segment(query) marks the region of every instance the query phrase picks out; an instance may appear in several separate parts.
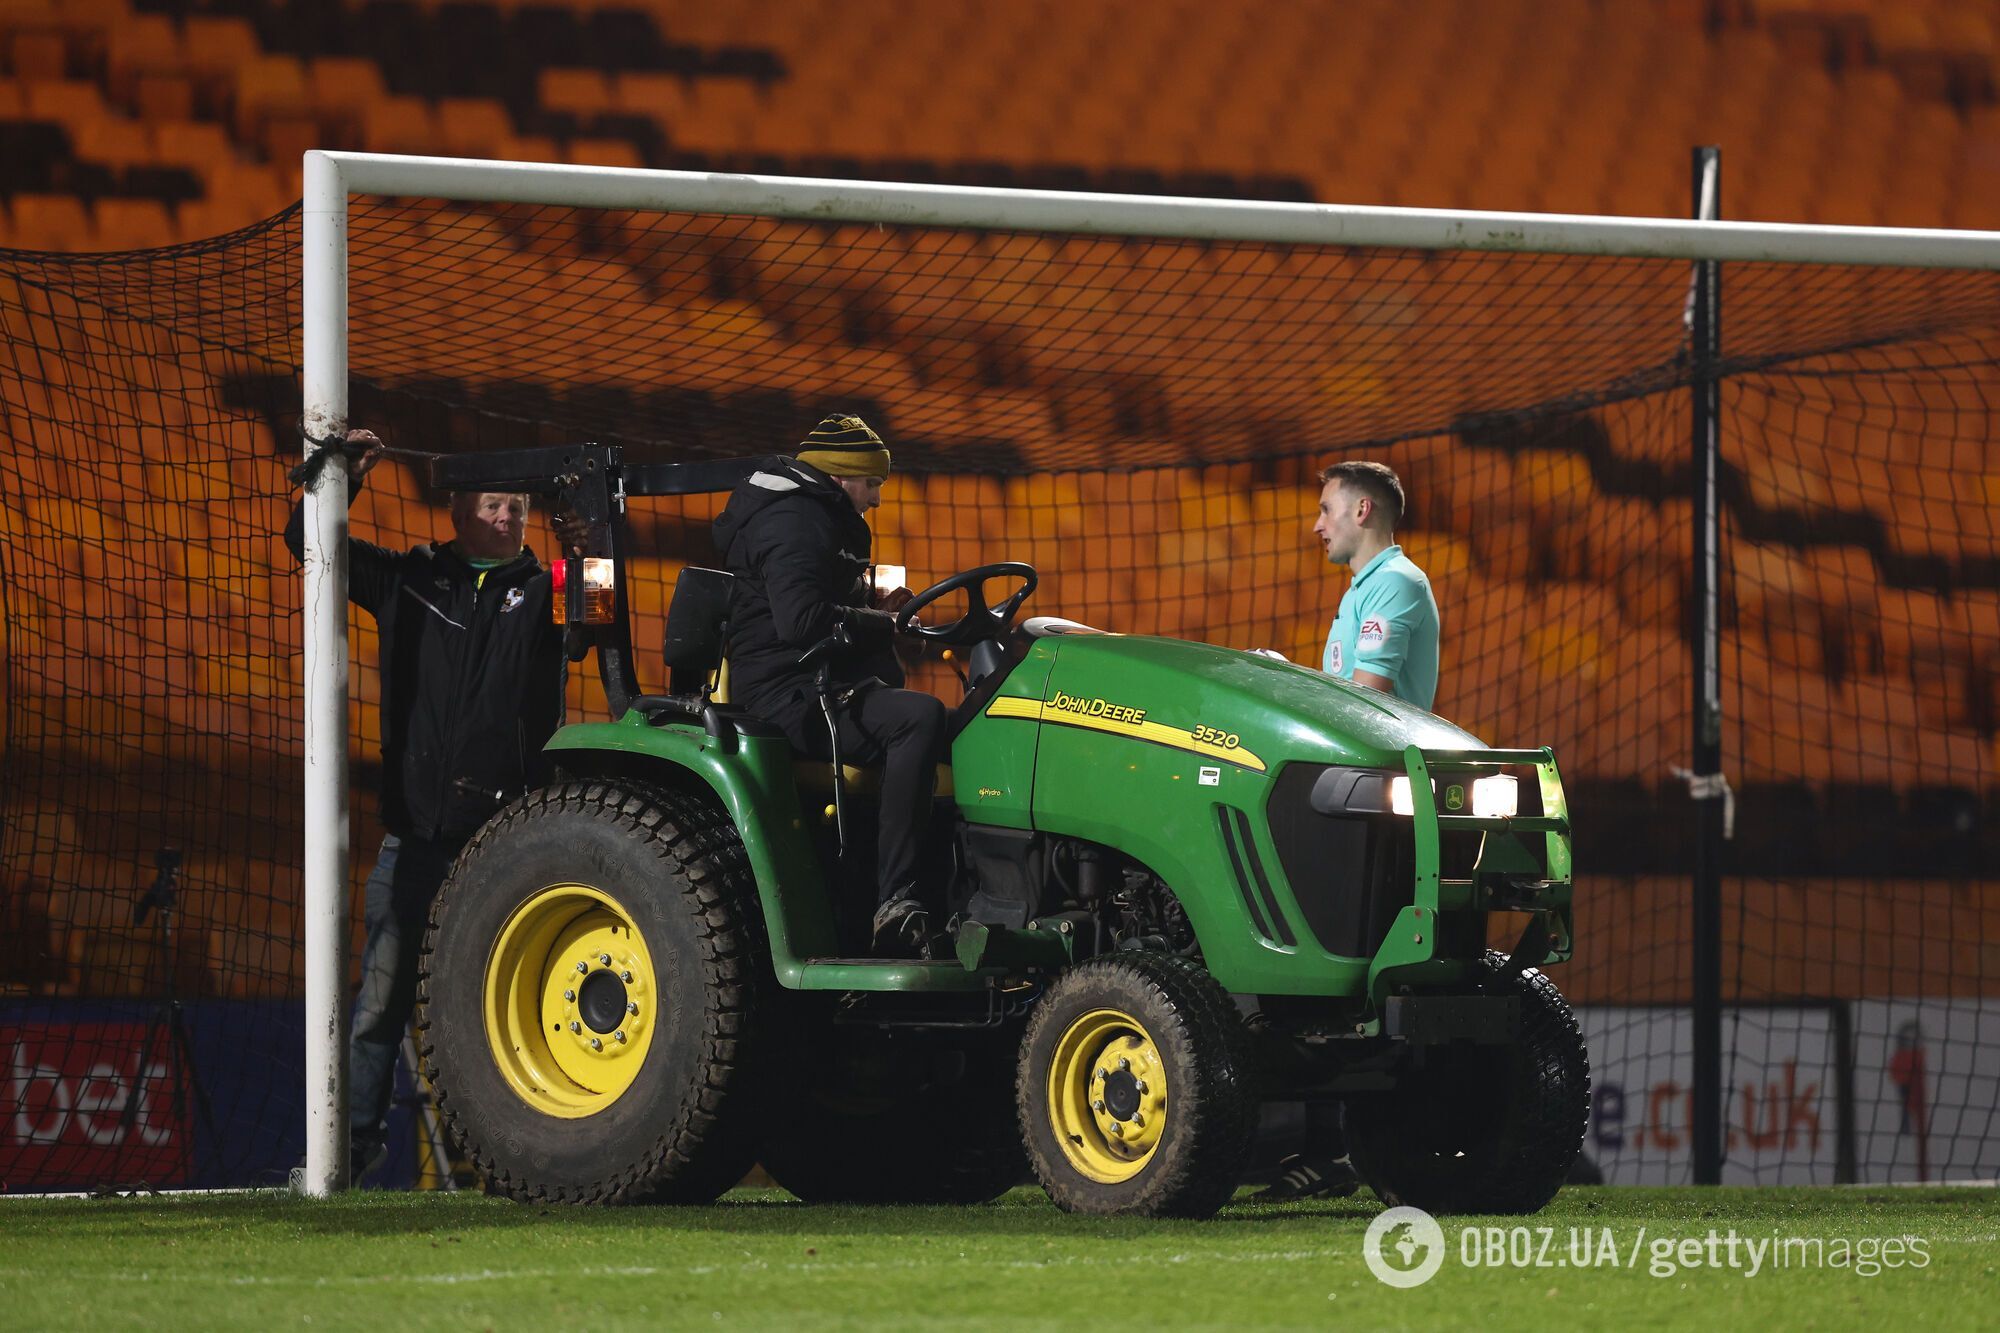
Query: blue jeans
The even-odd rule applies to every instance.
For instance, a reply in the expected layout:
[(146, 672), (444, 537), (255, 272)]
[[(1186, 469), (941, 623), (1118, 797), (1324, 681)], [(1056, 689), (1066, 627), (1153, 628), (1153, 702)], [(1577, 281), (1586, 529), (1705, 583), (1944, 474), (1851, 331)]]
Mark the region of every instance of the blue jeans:
[(365, 941), (360, 989), (354, 1007), (349, 1062), (350, 1137), (357, 1147), (373, 1148), (383, 1141), (399, 1051), (414, 1008), (420, 950), (431, 903), (449, 871), (460, 846), (387, 835), (365, 888)]

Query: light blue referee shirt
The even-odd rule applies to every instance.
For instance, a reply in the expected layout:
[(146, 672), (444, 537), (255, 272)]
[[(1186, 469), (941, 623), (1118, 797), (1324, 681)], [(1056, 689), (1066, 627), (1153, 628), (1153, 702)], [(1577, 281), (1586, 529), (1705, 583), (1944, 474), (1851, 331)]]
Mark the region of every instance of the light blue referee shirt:
[(1436, 602), (1425, 573), (1404, 555), (1400, 545), (1391, 545), (1375, 556), (1354, 577), (1342, 599), (1324, 648), (1323, 671), (1351, 681), (1357, 668), (1389, 678), (1395, 695), (1429, 711), (1435, 698), (1438, 675), (1440, 622)]

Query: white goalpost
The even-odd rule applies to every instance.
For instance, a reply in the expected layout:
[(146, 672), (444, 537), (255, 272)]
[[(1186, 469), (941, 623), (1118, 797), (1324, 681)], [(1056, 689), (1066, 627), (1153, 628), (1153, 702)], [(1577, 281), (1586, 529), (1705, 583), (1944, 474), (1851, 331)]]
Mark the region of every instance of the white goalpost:
[[(2000, 270), (2000, 233), (1277, 203), (781, 178), (313, 151), (305, 154), (302, 226), (302, 351), (305, 454), (343, 437), (348, 421), (348, 203), (356, 195), (769, 218), (810, 222), (982, 229), (1283, 244), (1667, 259)], [(345, 1071), (349, 918), (349, 660), (346, 562), (348, 479), (343, 466), (319, 468), (306, 498), (303, 567), (305, 1076), (307, 1143), (301, 1192), (322, 1197), (345, 1187), (349, 1172)]]

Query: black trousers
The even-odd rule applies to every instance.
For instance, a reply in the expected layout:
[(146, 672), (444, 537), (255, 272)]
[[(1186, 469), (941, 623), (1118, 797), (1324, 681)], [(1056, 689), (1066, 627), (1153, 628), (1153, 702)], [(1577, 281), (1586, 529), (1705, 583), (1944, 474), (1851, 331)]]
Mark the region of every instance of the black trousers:
[[(928, 824), (936, 783), (936, 770), (948, 752), (947, 710), (940, 700), (922, 692), (886, 687), (864, 688), (836, 708), (843, 764), (883, 767), (878, 829), (878, 903), (913, 892), (917, 884), (923, 832)], [(831, 745), (824, 719), (816, 710), (791, 739), (806, 756), (830, 761)]]
[(462, 844), (391, 835), (383, 839), (377, 862), (365, 886), (366, 941), (362, 961), (362, 983), (354, 1004), (349, 1056), (350, 1138), (363, 1155), (382, 1142), (393, 1093), (395, 1065), (415, 1006), (421, 947), (432, 901), (446, 877)]

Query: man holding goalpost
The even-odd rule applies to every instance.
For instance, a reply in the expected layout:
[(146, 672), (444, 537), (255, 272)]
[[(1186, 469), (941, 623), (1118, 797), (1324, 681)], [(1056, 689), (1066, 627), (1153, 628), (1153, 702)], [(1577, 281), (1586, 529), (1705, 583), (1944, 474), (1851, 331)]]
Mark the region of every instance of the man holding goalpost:
[[(387, 831), (364, 891), (365, 942), (348, 1055), (351, 1171), (357, 1182), (382, 1160), (397, 1057), (416, 1002), (418, 959), (430, 907), (460, 848), (497, 809), (547, 777), (542, 748), (562, 721), (567, 674), (562, 628), (551, 615), (551, 577), (523, 540), (530, 496), (511, 493), (462, 493), (450, 500), (451, 539), (398, 551), (350, 537), (346, 553), (350, 600), (370, 613), (379, 627), (382, 688), (382, 820)], [(371, 431), (353, 429), (345, 437), (352, 462), (351, 501), (386, 448)], [(550, 523), (563, 546), (581, 549), (588, 525), (571, 515), (554, 515)], [(295, 558), (303, 559), (303, 500), (294, 509), (283, 536)]]

